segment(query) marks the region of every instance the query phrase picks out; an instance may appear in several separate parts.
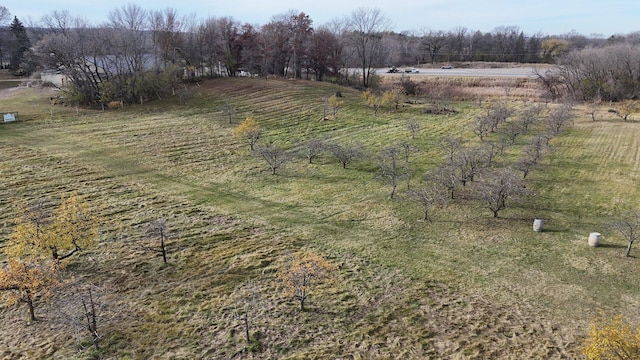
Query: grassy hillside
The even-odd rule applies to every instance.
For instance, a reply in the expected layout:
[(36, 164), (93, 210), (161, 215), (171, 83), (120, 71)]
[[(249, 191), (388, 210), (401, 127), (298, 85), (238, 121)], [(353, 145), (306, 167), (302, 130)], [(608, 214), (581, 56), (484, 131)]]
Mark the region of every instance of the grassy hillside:
[[(25, 309), (1, 305), (0, 358), (134, 358), (138, 359), (315, 358), (576, 358), (589, 321), (600, 312), (625, 314), (636, 324), (640, 322), (637, 258), (624, 258), (625, 241), (606, 226), (616, 208), (637, 198), (637, 141), (640, 129), (635, 122), (591, 121), (577, 109), (575, 125), (551, 141), (553, 150), (528, 177), (528, 187), (536, 193), (522, 205), (505, 210), (497, 220), (478, 201), (459, 199), (435, 211), (433, 222), (421, 222), (421, 209), (401, 190), (395, 199), (389, 199), (390, 187), (379, 180), (377, 156), (382, 148), (405, 141), (412, 145), (413, 186), (419, 186), (423, 173), (441, 163), (444, 154), (438, 145), (444, 136), (455, 135), (477, 142), (468, 125), (483, 110), (476, 101), (453, 104), (459, 113), (445, 116), (425, 115), (420, 101), (390, 113), (382, 109), (375, 118), (356, 91), (324, 83), (265, 79), (221, 79), (193, 86), (186, 106), (174, 98), (104, 112), (49, 105), (50, 94), (40, 89), (5, 90), (0, 108), (20, 112), (20, 122), (0, 125), (0, 215), (2, 240), (12, 231), (13, 200), (32, 200), (46, 196), (57, 202), (66, 193), (77, 191), (99, 207), (104, 220), (99, 246), (70, 261), (65, 273), (68, 283), (51, 302), (35, 308), (40, 320), (28, 325)], [(251, 154), (247, 143), (232, 136), (232, 129), (251, 114), (263, 129), (261, 144), (270, 142), (294, 152), (302, 141), (323, 135), (340, 144), (360, 143), (370, 156), (344, 168), (326, 153), (309, 165), (302, 154), (273, 177), (266, 163)], [(299, 311), (294, 300), (283, 296), (276, 275), (291, 254), (307, 248), (323, 254), (338, 267), (336, 280), (312, 292), (306, 312)], [(90, 287), (101, 304), (102, 350), (95, 352), (87, 335), (68, 319)], [(152, 244), (143, 234), (147, 222), (166, 217), (170, 229), (168, 266), (144, 248)], [(258, 316), (252, 329), (253, 343), (246, 346), (241, 322), (234, 318), (250, 281), (259, 289)], [(322, 120), (323, 100), (340, 90), (345, 102), (336, 119)], [(532, 135), (527, 135), (497, 160), (506, 164), (514, 159)], [(603, 232), (605, 246), (589, 249), (586, 239), (590, 231)], [(422, 127), (414, 140), (406, 128), (407, 119), (417, 119)], [(531, 229), (535, 217), (546, 219), (545, 232), (535, 234)], [(231, 104), (237, 111), (231, 123), (220, 108)], [(523, 106), (520, 100), (509, 103), (514, 109)]]

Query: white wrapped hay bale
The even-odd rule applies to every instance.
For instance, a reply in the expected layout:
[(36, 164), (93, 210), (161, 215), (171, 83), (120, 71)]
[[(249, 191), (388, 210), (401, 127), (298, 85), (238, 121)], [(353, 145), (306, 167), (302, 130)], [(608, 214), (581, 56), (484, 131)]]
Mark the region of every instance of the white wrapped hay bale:
[(592, 247), (596, 247), (600, 245), (599, 244), (601, 239), (601, 234), (597, 232), (591, 232), (588, 238), (588, 245)]

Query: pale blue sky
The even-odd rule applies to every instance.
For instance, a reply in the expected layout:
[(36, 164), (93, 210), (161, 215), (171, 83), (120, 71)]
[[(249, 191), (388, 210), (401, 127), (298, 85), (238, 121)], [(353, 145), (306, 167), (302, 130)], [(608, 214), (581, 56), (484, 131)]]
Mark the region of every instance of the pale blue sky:
[(82, 15), (95, 25), (106, 21), (108, 12), (129, 3), (134, 3), (147, 10), (160, 10), (172, 8), (182, 15), (194, 14), (199, 19), (228, 16), (240, 21), (260, 25), (269, 22), (272, 16), (294, 10), (308, 14), (317, 26), (336, 18), (343, 18), (359, 7), (378, 8), (390, 20), (395, 31), (413, 30), (417, 32), (426, 29), (443, 30), (447, 31), (461, 25), (471, 30), (491, 31), (500, 26), (517, 26), (527, 34), (563, 34), (573, 31), (586, 35), (599, 34), (605, 37), (615, 34), (626, 34), (640, 30), (640, 0), (530, 0), (526, 1), (486, 0), (325, 0), (318, 1), (302, 0), (295, 1), (289, 0), (177, 0), (106, 1), (84, 0), (13, 0), (2, 5), (25, 22), (37, 22), (41, 16), (56, 10), (67, 10), (74, 15)]

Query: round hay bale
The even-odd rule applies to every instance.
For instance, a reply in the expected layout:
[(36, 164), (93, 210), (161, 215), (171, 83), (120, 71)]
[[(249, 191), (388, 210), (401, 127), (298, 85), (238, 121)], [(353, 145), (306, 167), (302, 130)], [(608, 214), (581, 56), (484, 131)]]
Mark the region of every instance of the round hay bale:
[(588, 238), (588, 245), (592, 247), (596, 247), (600, 245), (599, 244), (601, 239), (601, 234), (597, 232), (591, 232)]
[(541, 232), (543, 231), (544, 221), (543, 219), (537, 218), (535, 218), (533, 224), (533, 231), (536, 232)]

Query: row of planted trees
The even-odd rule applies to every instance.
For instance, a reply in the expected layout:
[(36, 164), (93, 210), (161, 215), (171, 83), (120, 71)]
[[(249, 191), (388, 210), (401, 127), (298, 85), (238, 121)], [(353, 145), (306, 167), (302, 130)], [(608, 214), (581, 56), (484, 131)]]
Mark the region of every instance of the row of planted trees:
[[(444, 156), (440, 165), (424, 174), (420, 183), (416, 184), (411, 183), (416, 171), (410, 159), (419, 149), (409, 141), (384, 147), (376, 158), (379, 163), (378, 179), (390, 186), (390, 198), (394, 199), (400, 184), (405, 181), (408, 198), (423, 207), (423, 221), (431, 221), (431, 212), (436, 208), (445, 206), (452, 201), (462, 205), (470, 201), (479, 201), (497, 217), (501, 211), (533, 194), (525, 182), (530, 172), (540, 164), (545, 154), (551, 150), (551, 140), (573, 124), (573, 110), (571, 104), (562, 104), (552, 107), (536, 104), (528, 105), (516, 111), (500, 101), (487, 106), (474, 119), (469, 126), (469, 130), (478, 136), (479, 143), (456, 137), (446, 137), (438, 145)], [(604, 317), (595, 319), (591, 324), (589, 332), (581, 351), (590, 359), (636, 359), (640, 354), (640, 328), (634, 329), (621, 315), (612, 319)], [(298, 144), (298, 152), (312, 164), (316, 157), (324, 153), (330, 153), (345, 169), (351, 161), (369, 157), (358, 144), (340, 145), (324, 137), (318, 137)], [(233, 134), (251, 144), (253, 152), (268, 162), (274, 175), (279, 167), (294, 159), (296, 155), (271, 144), (262, 146), (256, 143), (260, 136), (250, 136), (262, 133), (258, 124), (252, 117), (236, 128)], [(610, 225), (630, 242), (625, 253), (628, 257), (632, 246), (640, 232), (640, 211), (628, 211), (617, 215)], [(385, 95), (367, 91), (362, 95), (366, 105), (374, 110), (374, 116), (379, 107), (386, 107), (390, 112), (397, 108), (392, 101), (384, 101)], [(412, 119), (405, 122), (412, 139), (420, 135), (420, 120)], [(527, 139), (524, 143), (520, 140), (519, 146), (515, 147), (517, 139)], [(252, 132), (241, 131), (249, 125)], [(390, 90), (385, 97), (390, 97), (394, 90)], [(299, 298), (301, 307), (305, 298)]]
[[(303, 12), (291, 12), (274, 16), (269, 23), (261, 25), (250, 24), (225, 16), (197, 19), (193, 16), (181, 16), (175, 9), (147, 10), (133, 4), (114, 9), (108, 15), (108, 22), (95, 25), (66, 11), (54, 11), (26, 30), (16, 18), (12, 26), (11, 44), (20, 44), (11, 63), (17, 73), (29, 74), (37, 70), (56, 70), (68, 76), (72, 87), (71, 98), (77, 102), (94, 105), (117, 101), (130, 103), (163, 98), (174, 93), (183, 80), (214, 76), (280, 76), (349, 81), (344, 69), (358, 69), (360, 87), (368, 87), (376, 68), (394, 65), (420, 64), (447, 61), (476, 61), (541, 62), (552, 63), (562, 58), (571, 69), (574, 52), (588, 47), (597, 53), (602, 46), (622, 43), (630, 47), (637, 46), (637, 37), (632, 36), (607, 39), (590, 39), (575, 33), (562, 36), (525, 35), (517, 26), (497, 26), (493, 32), (484, 33), (459, 26), (448, 32), (428, 29), (409, 33), (395, 33), (389, 20), (377, 9), (362, 8), (322, 26), (314, 25), (312, 18)], [(597, 89), (605, 99), (615, 90), (598, 85), (583, 83), (584, 93), (590, 97)], [(620, 72), (624, 69), (611, 62)], [(5, 34), (0, 30), (0, 43)]]
[[(42, 198), (32, 202), (15, 202), (15, 226), (5, 246), (4, 253), (6, 260), (0, 270), (0, 294), (9, 306), (26, 305), (28, 312), (29, 322), (34, 323), (38, 318), (36, 308), (51, 300), (56, 302), (55, 308), (49, 308), (47, 316), (51, 327), (67, 335), (75, 333), (79, 344), (83, 342), (79, 334), (84, 333), (91, 338), (91, 343), (95, 350), (100, 350), (100, 343), (107, 334), (107, 324), (112, 325), (127, 315), (118, 313), (122, 306), (107, 300), (111, 295), (102, 287), (90, 284), (80, 284), (74, 275), (79, 275), (66, 270), (70, 258), (81, 256), (76, 262), (88, 261), (81, 253), (94, 251), (98, 242), (99, 233), (105, 222), (100, 217), (97, 206), (81, 196), (72, 194), (55, 204), (48, 199)], [(283, 295), (295, 299), (301, 310), (316, 286), (335, 277), (336, 267), (319, 254), (312, 251), (285, 254), (285, 260), (277, 275)], [(249, 346), (253, 340), (250, 334), (255, 319), (258, 315), (258, 303), (260, 292), (251, 280), (239, 290), (233, 316), (245, 330)], [(138, 247), (146, 252), (159, 253), (164, 264), (169, 264), (169, 239), (175, 236), (171, 231), (166, 217), (147, 222), (145, 226), (143, 237), (148, 240)]]

